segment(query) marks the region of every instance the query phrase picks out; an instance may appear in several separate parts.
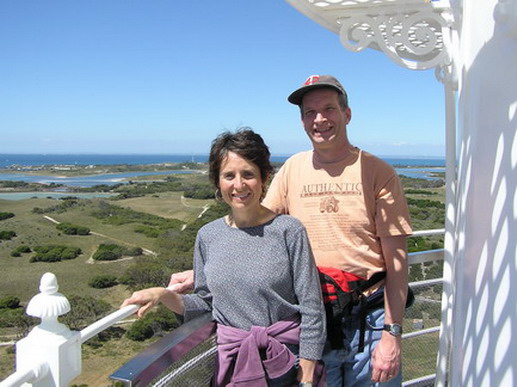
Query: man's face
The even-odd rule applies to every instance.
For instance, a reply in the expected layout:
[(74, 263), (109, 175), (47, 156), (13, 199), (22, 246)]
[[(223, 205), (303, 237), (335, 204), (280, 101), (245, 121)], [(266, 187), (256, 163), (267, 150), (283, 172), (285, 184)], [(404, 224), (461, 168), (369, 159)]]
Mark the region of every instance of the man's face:
[(303, 98), (302, 117), (302, 122), (305, 130), (312, 142), (315, 149), (326, 149), (333, 148), (338, 149), (348, 144), (346, 132), (346, 126), (349, 122), (351, 118), (351, 112), (349, 108), (343, 110), (339, 103), (338, 94), (335, 90), (328, 88), (321, 88), (306, 93)]

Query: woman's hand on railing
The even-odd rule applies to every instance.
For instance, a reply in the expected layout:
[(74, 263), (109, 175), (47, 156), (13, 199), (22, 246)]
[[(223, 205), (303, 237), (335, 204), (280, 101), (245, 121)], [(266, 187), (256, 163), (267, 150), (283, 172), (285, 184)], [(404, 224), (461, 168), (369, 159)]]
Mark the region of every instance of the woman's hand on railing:
[(131, 297), (127, 298), (122, 304), (120, 308), (123, 308), (129, 305), (141, 305), (137, 312), (137, 316), (140, 318), (144, 316), (147, 311), (161, 302), (168, 308), (179, 314), (183, 314), (184, 310), (183, 300), (180, 295), (177, 294), (176, 289), (177, 285), (173, 285), (166, 288), (161, 287), (149, 288), (134, 292)]
[(129, 305), (133, 305), (135, 304), (140, 306), (137, 312), (137, 316), (141, 319), (147, 311), (159, 303), (167, 290), (167, 288), (157, 287), (155, 288), (150, 288), (134, 292), (129, 298), (125, 299), (121, 306), (123, 308)]
[(184, 294), (189, 292), (194, 289), (194, 277), (193, 270), (189, 270), (181, 272), (175, 273), (171, 275), (168, 287), (170, 289), (171, 286), (175, 286), (174, 291), (179, 294)]

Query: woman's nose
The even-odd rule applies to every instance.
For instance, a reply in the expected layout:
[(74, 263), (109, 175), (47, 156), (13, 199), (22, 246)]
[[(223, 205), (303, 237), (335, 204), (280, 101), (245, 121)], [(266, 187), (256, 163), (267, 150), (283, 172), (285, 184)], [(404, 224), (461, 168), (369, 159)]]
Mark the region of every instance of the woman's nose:
[(244, 185), (244, 182), (242, 178), (238, 176), (237, 176), (235, 180), (235, 181), (234, 185), (237, 190), (242, 189)]

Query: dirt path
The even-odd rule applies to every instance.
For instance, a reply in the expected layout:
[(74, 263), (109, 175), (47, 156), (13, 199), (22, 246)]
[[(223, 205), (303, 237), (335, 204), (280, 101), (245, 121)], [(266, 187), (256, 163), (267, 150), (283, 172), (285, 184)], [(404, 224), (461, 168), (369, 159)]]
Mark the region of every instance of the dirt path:
[[(102, 237), (122, 244), (127, 245), (134, 247), (140, 247), (138, 246), (116, 238), (99, 233), (90, 230), (90, 234)], [(93, 260), (93, 256), (89, 256), (91, 257), (85, 262), (90, 264), (97, 263), (108, 263), (119, 262), (127, 260), (131, 260), (136, 257), (126, 257), (112, 261), (103, 261), (101, 262)], [(151, 255), (156, 257), (158, 254), (151, 250), (142, 247), (143, 255)], [(60, 224), (60, 222), (48, 216), (42, 216), (46, 219), (56, 224)]]
[[(210, 208), (210, 205), (208, 204), (203, 205), (202, 207), (196, 206), (192, 206), (187, 203), (187, 199), (182, 195), (181, 198), (181, 204), (188, 208), (195, 208), (202, 209), (199, 215), (198, 214), (198, 218), (201, 218), (204, 213)], [(181, 229), (182, 232), (187, 226), (187, 224), (184, 224)]]

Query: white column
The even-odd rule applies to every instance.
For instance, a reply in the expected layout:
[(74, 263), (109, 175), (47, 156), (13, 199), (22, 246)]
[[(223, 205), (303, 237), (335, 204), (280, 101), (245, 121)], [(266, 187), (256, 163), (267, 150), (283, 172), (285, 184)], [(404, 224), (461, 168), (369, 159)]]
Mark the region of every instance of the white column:
[(463, 65), (457, 70), (460, 75), (459, 99), (460, 159), (458, 178), (458, 197), (456, 233), (457, 237), (453, 274), (454, 288), (454, 303), (452, 313), (452, 340), (448, 384), (452, 386), (513, 386), (517, 384), (517, 252), (517, 41), (517, 2), (513, 0), (464, 0), (461, 4), (462, 19), (460, 53)]

